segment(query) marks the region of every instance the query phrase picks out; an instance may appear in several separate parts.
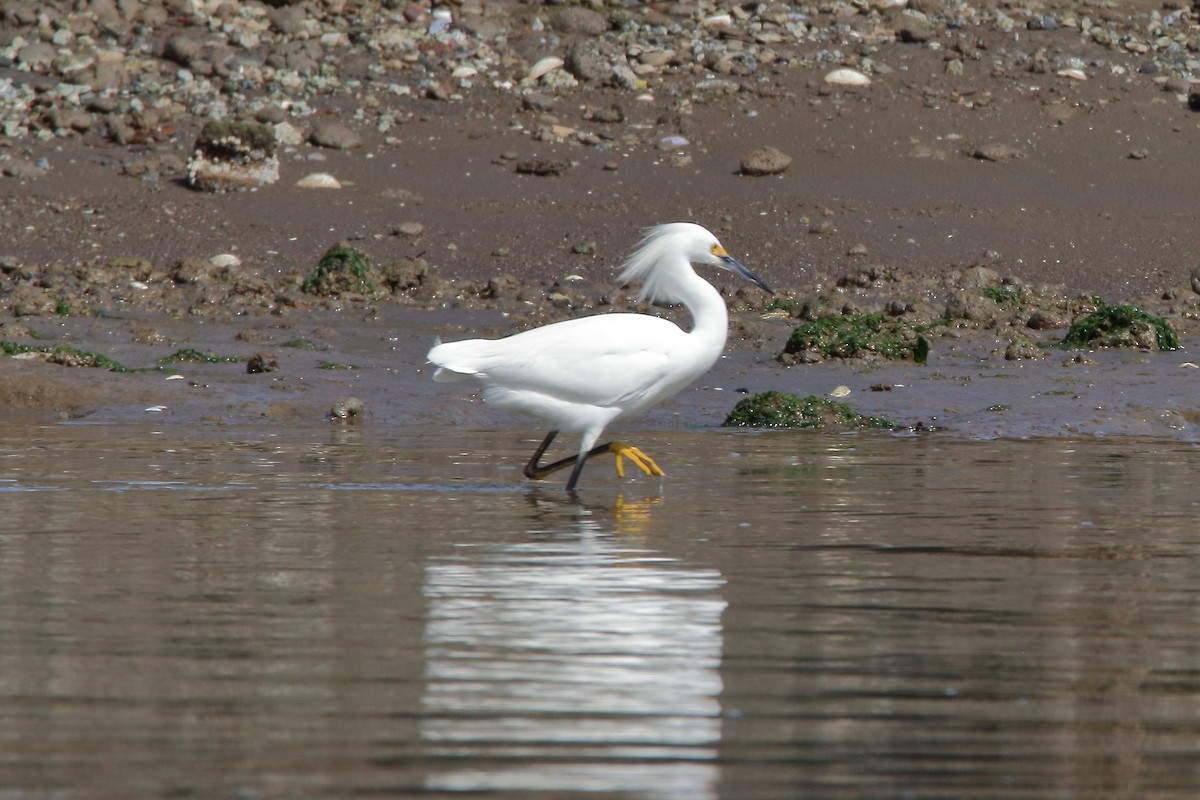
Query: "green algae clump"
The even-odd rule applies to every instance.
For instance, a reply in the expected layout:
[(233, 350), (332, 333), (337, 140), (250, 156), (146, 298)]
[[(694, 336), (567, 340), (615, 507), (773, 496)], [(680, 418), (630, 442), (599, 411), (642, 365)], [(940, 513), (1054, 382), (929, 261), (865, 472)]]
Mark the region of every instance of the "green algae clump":
[(1069, 349), (1084, 349), (1104, 347), (1135, 347), (1158, 351), (1175, 350), (1180, 347), (1178, 336), (1166, 320), (1148, 313), (1132, 305), (1121, 305), (1111, 306), (1101, 302), (1097, 309), (1073, 323), (1061, 343), (1062, 347)]
[(784, 354), (816, 355), (823, 359), (861, 357), (874, 354), (889, 360), (910, 360), (923, 364), (928, 360), (929, 342), (922, 333), (925, 328), (903, 321), (894, 319), (881, 312), (828, 317), (804, 324), (794, 330), (785, 347)]
[(55, 346), (32, 346), (10, 341), (0, 341), (0, 355), (35, 357), (47, 362), (69, 367), (81, 367), (96, 368), (116, 372), (129, 372), (130, 370), (118, 362), (104, 355), (61, 345)]
[(202, 352), (193, 348), (183, 348), (170, 355), (158, 359), (157, 364), (162, 368), (173, 364), (186, 363), (198, 364), (205, 363), (237, 363), (247, 360), (243, 357), (231, 356), (221, 356), (211, 353)]
[(813, 395), (802, 397), (772, 390), (741, 400), (734, 408), (723, 423), (724, 427), (791, 428), (820, 428), (825, 427), (895, 429), (900, 426), (886, 418), (860, 415), (849, 405)]
[(328, 250), (303, 283), (300, 289), (307, 294), (331, 297), (346, 293), (373, 294), (376, 288), (370, 277), (370, 265), (368, 256), (362, 251), (352, 247), (339, 245)]

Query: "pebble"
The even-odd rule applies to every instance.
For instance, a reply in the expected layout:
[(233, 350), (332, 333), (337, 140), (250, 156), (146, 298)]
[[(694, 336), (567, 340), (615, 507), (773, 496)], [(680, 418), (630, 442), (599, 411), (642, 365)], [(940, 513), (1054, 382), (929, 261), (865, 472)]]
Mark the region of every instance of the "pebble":
[(347, 124), (335, 119), (322, 119), (315, 123), (309, 137), (312, 143), (321, 147), (347, 150), (362, 146), (362, 139), (355, 129)]
[(297, 181), (295, 185), (300, 188), (315, 189), (341, 189), (341, 183), (336, 177), (328, 173), (319, 172), (309, 174)]
[(740, 170), (742, 174), (752, 176), (763, 176), (782, 173), (788, 169), (792, 163), (793, 159), (776, 148), (771, 146), (763, 146), (750, 151), (743, 156), (740, 163)]
[(554, 56), (549, 56), (540, 59), (532, 65), (527, 75), (528, 81), (535, 82), (551, 72), (564, 66), (564, 59)]
[[(367, 91), (456, 102), (468, 93), (494, 90), (522, 95), (529, 87), (514, 74), (556, 93), (569, 92), (580, 82), (638, 93), (740, 92), (747, 79), (769, 82), (771, 69), (860, 58), (823, 75), (826, 86), (863, 87), (896, 66), (886, 44), (900, 42), (932, 48), (947, 31), (965, 42), (976, 40), (970, 28), (1042, 37), (1071, 34), (1093, 52), (1053, 41), (1043, 51), (1044, 70), (1078, 81), (1085, 77), (1080, 61), (1133, 75), (1150, 63), (1149, 78), (1188, 79), (1195, 71), (1193, 16), (1181, 0), (1170, 0), (1150, 14), (1122, 14), (1097, 6), (1086, 14), (1067, 3), (1052, 13), (1030, 0), (1004, 4), (948, 3), (943, 0), (834, 0), (797, 6), (774, 4), (547, 4), (518, 16), (503, 6), (469, 2), (452, 8), (398, 0), (368, 4), (325, 1), (317, 14), (295, 0), (248, 3), (192, 2), (186, 15), (175, 14), (176, 0), (129, 0), (76, 4), (69, 13), (25, 0), (12, 0), (0, 21), (0, 70), (11, 69), (22, 77), (0, 78), (0, 135), (13, 138), (74, 136), (101, 131), (119, 145), (143, 144), (148, 131), (173, 127), (184, 117), (251, 118), (274, 125), (313, 119), (318, 126), (376, 127), (383, 121), (381, 107), (363, 101)], [(1003, 69), (1023, 69), (1034, 45), (1015, 38), (1012, 46), (987, 53)], [(340, 121), (316, 117), (313, 110), (336, 96), (353, 103)], [(318, 132), (310, 139), (321, 147), (352, 148), (361, 144), (344, 131), (329, 138)], [(355, 52), (371, 54), (367, 81), (358, 76)], [(278, 143), (294, 147), (296, 128), (277, 131)], [(147, 112), (159, 117), (150, 128), (138, 127)], [(975, 59), (966, 51), (951, 64)], [(151, 41), (157, 31), (166, 31), (164, 41)], [(267, 97), (287, 96), (286, 106)]]
[(254, 354), (248, 359), (246, 370), (248, 374), (257, 374), (276, 371), (280, 369), (280, 365), (277, 356), (271, 353), (265, 352)]
[(356, 397), (348, 396), (337, 400), (332, 405), (329, 414), (329, 421), (353, 424), (358, 423), (362, 419), (365, 409), (363, 401)]
[(580, 6), (568, 6), (554, 14), (551, 19), (551, 28), (557, 32), (564, 34), (574, 34), (592, 36), (597, 36), (609, 30), (609, 21), (607, 16), (596, 11)]
[(972, 157), (976, 159), (997, 162), (1007, 161), (1023, 157), (1025, 155), (1023, 151), (1015, 146), (1003, 143), (989, 143), (976, 148), (971, 153)]
[(235, 268), (241, 266), (242, 260), (237, 256), (233, 254), (220, 254), (212, 256), (208, 262), (214, 267), (219, 268)]
[(421, 223), (413, 221), (399, 223), (393, 229), (393, 234), (398, 236), (409, 237), (416, 237), (421, 236), (424, 232), (424, 227)]
[(841, 68), (828, 73), (823, 80), (828, 84), (836, 86), (851, 87), (865, 87), (870, 85), (871, 81), (869, 77), (861, 72), (847, 68)]

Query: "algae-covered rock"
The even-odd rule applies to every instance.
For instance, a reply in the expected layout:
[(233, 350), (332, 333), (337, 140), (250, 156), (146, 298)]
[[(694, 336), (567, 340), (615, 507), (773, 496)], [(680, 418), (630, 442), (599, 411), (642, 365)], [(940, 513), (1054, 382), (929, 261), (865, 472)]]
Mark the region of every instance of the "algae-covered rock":
[(1073, 322), (1060, 345), (1069, 349), (1085, 349), (1101, 347), (1135, 347), (1153, 350), (1174, 350), (1180, 347), (1177, 334), (1165, 319), (1150, 314), (1132, 305), (1121, 305), (1111, 306), (1100, 302), (1098, 309)]
[(823, 360), (835, 358), (859, 358), (873, 355), (890, 360), (912, 360), (918, 363), (926, 363), (930, 346), (922, 331), (928, 326), (919, 326), (907, 321), (892, 318), (882, 313), (865, 313), (828, 317), (807, 323), (794, 330), (785, 347), (784, 355), (800, 355), (809, 360)]
[(375, 286), (371, 279), (369, 258), (363, 251), (347, 246), (339, 245), (328, 250), (301, 286), (301, 290), (307, 294), (331, 297), (345, 293), (372, 294), (375, 290)]
[(774, 391), (767, 391), (742, 400), (734, 408), (723, 423), (723, 427), (807, 428), (836, 427), (849, 428), (860, 427), (884, 429), (894, 429), (898, 427), (893, 421), (884, 418), (860, 415), (849, 405), (813, 395), (802, 397), (793, 394)]
[(277, 182), (279, 178), (279, 166), (274, 128), (270, 125), (254, 122), (215, 120), (207, 123), (201, 130), (188, 163), (188, 179), (191, 186), (205, 191), (220, 192), (254, 189)]
[(1018, 337), (1010, 340), (1004, 352), (1004, 358), (1009, 361), (1026, 360), (1037, 360), (1045, 357), (1045, 351), (1035, 342), (1026, 338)]

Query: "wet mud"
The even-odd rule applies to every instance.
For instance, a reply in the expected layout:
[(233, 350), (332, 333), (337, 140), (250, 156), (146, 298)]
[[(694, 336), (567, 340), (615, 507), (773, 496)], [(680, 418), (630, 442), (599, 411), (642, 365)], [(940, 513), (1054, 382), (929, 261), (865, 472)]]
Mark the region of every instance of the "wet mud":
[[(0, 408), (13, 419), (154, 420), (156, 424), (320, 419), (349, 397), (362, 401), (364, 425), (514, 425), (456, 387), (432, 387), (422, 357), (435, 338), (501, 335), (559, 319), (628, 308), (626, 292), (613, 284), (621, 260), (649, 224), (686, 218), (705, 225), (780, 293), (775, 300), (750, 289), (724, 288), (733, 314), (728, 355), (707, 378), (633, 425), (656, 427), (717, 425), (742, 396), (768, 389), (829, 396), (911, 428), (970, 436), (1113, 435), (1195, 437), (1193, 345), (1200, 330), (1193, 201), (1200, 118), (1188, 105), (1198, 23), (1192, 9), (1137, 1), (1083, 15), (1070, 4), (921, 3), (796, 5), (790, 16), (743, 10), (696, 4), (625, 20), (615, 9), (571, 21), (547, 7), (460, 9), (445, 29), (429, 9), (300, 4), (292, 16), (166, 3), (123, 6), (103, 21), (50, 4), (41, 16), (17, 5), (0, 17), (5, 129), (0, 141), (0, 340), (16, 345), (0, 362)], [(251, 191), (213, 193), (189, 186), (188, 163), (204, 124), (221, 115), (296, 128), (302, 136), (277, 142), (279, 180)], [(875, 312), (928, 328), (928, 363), (781, 356), (795, 327), (813, 319)], [(1181, 336), (1182, 350), (1063, 351), (1056, 344), (1098, 301), (1134, 304), (1164, 319)], [(324, 254), (351, 246), (370, 263), (362, 283), (313, 292), (313, 275)], [(58, 107), (65, 61), (41, 58), (45, 44), (85, 56), (100, 41), (106, 54), (81, 73), (74, 117)], [(44, 351), (65, 348), (110, 358), (130, 371), (113, 373)], [(287, 48), (316, 36), (323, 42), (315, 68)], [(826, 80), (838, 66), (868, 77), (870, 85), (848, 86)], [(580, 58), (590, 45), (615, 73), (591, 74)], [(203, 31), (223, 41), (190, 50), (178, 37)]]

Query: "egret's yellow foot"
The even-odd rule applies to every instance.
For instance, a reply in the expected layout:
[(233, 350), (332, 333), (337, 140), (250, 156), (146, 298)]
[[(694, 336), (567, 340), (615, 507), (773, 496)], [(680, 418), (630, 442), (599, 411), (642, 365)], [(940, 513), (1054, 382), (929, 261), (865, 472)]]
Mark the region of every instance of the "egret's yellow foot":
[(647, 475), (654, 476), (665, 476), (663, 470), (646, 454), (636, 447), (627, 445), (618, 442), (614, 442), (609, 445), (609, 450), (615, 455), (616, 472), (620, 478), (624, 478), (623, 458), (627, 458)]

